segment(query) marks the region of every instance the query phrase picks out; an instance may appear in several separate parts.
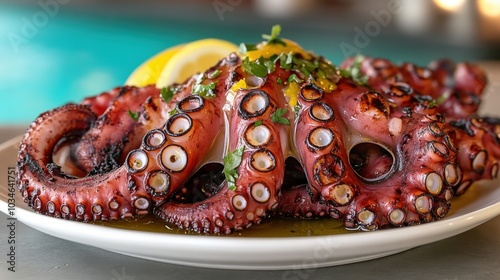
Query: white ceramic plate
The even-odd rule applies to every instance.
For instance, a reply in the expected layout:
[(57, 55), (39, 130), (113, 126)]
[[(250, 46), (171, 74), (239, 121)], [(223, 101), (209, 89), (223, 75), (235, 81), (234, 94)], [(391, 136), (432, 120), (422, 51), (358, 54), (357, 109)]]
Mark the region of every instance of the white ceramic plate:
[[(113, 228), (53, 218), (35, 213), (23, 202), (20, 194), (16, 191), (16, 218), (23, 223), (42, 232), (64, 239), (131, 256), (163, 262), (201, 267), (233, 269), (302, 269), (338, 265), (362, 261), (386, 256), (456, 235), (482, 224), (500, 214), (500, 181), (477, 184), (469, 193), (457, 200), (449, 215), (444, 219), (436, 222), (410, 227), (377, 231), (309, 237), (237, 237), (201, 236), (149, 232), (127, 229)], [(6, 171), (8, 167), (15, 167), (19, 137), (0, 145), (0, 170)], [(7, 214), (7, 177), (0, 180), (0, 210)]]

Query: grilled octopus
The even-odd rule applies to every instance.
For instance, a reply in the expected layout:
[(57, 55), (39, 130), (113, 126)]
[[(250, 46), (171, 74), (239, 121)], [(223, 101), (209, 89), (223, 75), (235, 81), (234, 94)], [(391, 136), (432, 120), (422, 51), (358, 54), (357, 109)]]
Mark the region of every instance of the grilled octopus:
[(475, 180), (496, 178), (498, 174), (500, 122), (497, 118), (478, 117), (476, 113), (486, 84), (486, 76), (482, 70), (472, 64), (437, 61), (425, 69), (409, 63), (396, 65), (387, 60), (364, 57), (349, 58), (338, 68), (324, 58), (305, 51), (290, 40), (264, 42), (245, 54), (231, 54), (203, 73), (196, 74), (185, 82), (165, 88), (124, 86), (86, 99), (79, 104), (69, 104), (41, 114), (30, 126), (20, 144), (17, 167), (18, 185), (26, 203), (37, 212), (54, 217), (78, 221), (115, 220), (147, 215), (155, 215), (183, 229), (209, 234), (226, 234), (249, 227), (270, 216), (292, 216), (302, 218), (330, 217), (342, 220), (348, 229), (371, 230), (420, 224), (443, 218), (449, 212), (452, 196), (464, 193)]

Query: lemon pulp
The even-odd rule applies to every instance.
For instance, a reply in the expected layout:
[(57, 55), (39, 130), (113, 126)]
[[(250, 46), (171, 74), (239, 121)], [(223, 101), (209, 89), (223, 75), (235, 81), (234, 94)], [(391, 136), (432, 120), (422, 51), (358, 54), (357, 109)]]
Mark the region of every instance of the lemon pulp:
[(198, 72), (202, 72), (216, 64), (219, 60), (231, 53), (237, 51), (237, 46), (227, 41), (216, 39), (204, 39), (182, 45), (178, 45), (167, 49), (159, 53), (147, 60), (134, 70), (126, 81), (126, 85), (131, 85), (140, 87), (153, 84), (160, 88), (166, 87), (174, 83), (181, 83), (194, 74)]
[(132, 72), (126, 81), (126, 85), (142, 87), (156, 83), (160, 74), (165, 66), (178, 51), (182, 49), (184, 45), (178, 45), (167, 49), (155, 55), (144, 62)]
[(156, 84), (159, 89), (175, 83), (181, 83), (196, 73), (204, 71), (215, 65), (219, 60), (225, 57), (232, 52), (237, 52), (237, 46), (227, 41), (216, 39), (204, 39), (202, 40), (195, 41), (186, 45), (174, 55), (170, 59), (163, 69), (158, 78)]

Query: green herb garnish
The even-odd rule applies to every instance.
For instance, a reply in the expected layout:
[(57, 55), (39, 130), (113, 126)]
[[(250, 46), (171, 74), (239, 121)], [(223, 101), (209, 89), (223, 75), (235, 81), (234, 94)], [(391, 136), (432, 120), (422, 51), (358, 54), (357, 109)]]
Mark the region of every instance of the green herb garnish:
[(242, 66), (246, 72), (258, 77), (262, 78), (267, 76), (268, 72), (268, 68), (264, 65), (258, 64), (258, 60), (254, 61), (250, 61), (248, 57), (245, 57), (244, 62), (243, 60)]
[(274, 61), (269, 59), (265, 60), (261, 57), (262, 61), (261, 59), (261, 64), (263, 64), (267, 69), (269, 74), (270, 73), (271, 73), (275, 71), (275, 65)]
[(241, 54), (245, 54), (249, 51), (252, 51), (257, 49), (256, 45), (255, 44), (251, 44), (241, 43), (239, 46), (238, 52)]
[(173, 88), (175, 87), (170, 86), (168, 87), (164, 87), (162, 88), (160, 93), (162, 98), (166, 103), (170, 102), (174, 95), (174, 92), (177, 90)]
[(175, 108), (168, 112), (169, 114), (169, 116), (173, 116), (174, 115), (178, 112), (177, 109), (178, 108)]
[(198, 94), (203, 97), (208, 97), (206, 98), (214, 97), (216, 96), (213, 90), (215, 89), (216, 85), (215, 81), (205, 85), (203, 84), (196, 84), (193, 88), (192, 93), (197, 94)]
[(128, 113), (131, 118), (135, 121), (137, 121), (139, 119), (140, 113), (138, 112), (133, 112), (129, 110), (128, 109)]
[(286, 55), (283, 52), (280, 56), (276, 59), (280, 61), (280, 67), (285, 70), (290, 70), (292, 67), (293, 60), (293, 56), (292, 52), (291, 52)]
[(283, 82), (281, 78), (279, 76), (276, 81), (278, 85), (279, 84), (283, 84)]
[(295, 115), (296, 119), (297, 118), (301, 108), (301, 105), (300, 104), (296, 104), (293, 109), (294, 109)]
[(237, 148), (232, 152), (228, 153), (224, 158), (224, 167), (223, 172), (225, 176), (225, 178), (228, 184), (228, 188), (233, 191), (237, 189), (236, 188), (235, 182), (238, 177), (238, 174), (236, 168), (241, 164), (243, 152), (245, 147), (241, 146), (241, 147)]
[(270, 35), (264, 34), (262, 36), (263, 39), (267, 40), (268, 44), (280, 44), (284, 46), (286, 46), (286, 44), (279, 36), (281, 32), (281, 26), (279, 25), (274, 25), (272, 28), (271, 33)]
[(324, 60), (319, 60), (318, 63), (318, 67), (317, 72), (319, 77), (328, 79), (333, 82), (338, 82), (339, 78), (336, 67), (329, 63), (328, 61)]
[(449, 97), (451, 93), (450, 91), (446, 91), (440, 96), (436, 99), (431, 100), (428, 106), (432, 108), (433, 107), (439, 106), (445, 102)]
[(214, 92), (214, 90), (216, 87), (216, 82), (212, 82), (208, 84), (202, 84), (202, 83), (205, 79), (204, 74), (200, 74), (197, 78), (195, 84), (192, 89), (192, 94), (197, 94), (203, 97), (209, 98), (214, 97), (216, 96)]
[(287, 109), (285, 108), (278, 108), (271, 116), (271, 121), (275, 123), (289, 125), (290, 123), (290, 122), (286, 117), (282, 117), (287, 113)]
[(345, 69), (340, 70), (341, 77), (342, 76), (346, 78), (350, 78), (355, 82), (360, 85), (365, 85), (366, 87), (368, 80), (368, 76), (364, 75), (363, 74), (361, 70), (361, 64), (364, 59), (364, 55), (357, 55), (354, 59), (353, 64), (349, 67)]
[(254, 127), (258, 127), (258, 126), (262, 125), (263, 121), (261, 120), (259, 120), (254, 123)]
[(213, 79), (217, 78), (221, 73), (222, 72), (218, 69), (216, 69), (216, 70), (212, 72), (209, 75), (208, 73), (208, 78)]
[(288, 79), (288, 83), (295, 82), (299, 84), (303, 82), (300, 78), (299, 79), (295, 73), (292, 73), (289, 77)]

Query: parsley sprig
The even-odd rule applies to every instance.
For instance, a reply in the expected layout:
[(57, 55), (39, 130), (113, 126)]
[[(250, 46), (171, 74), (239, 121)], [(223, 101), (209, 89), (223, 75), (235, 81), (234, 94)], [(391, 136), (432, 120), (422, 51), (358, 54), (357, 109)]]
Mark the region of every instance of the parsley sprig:
[(282, 53), (274, 60), (276, 61), (280, 60), (280, 67), (285, 70), (289, 70), (292, 69), (293, 57), (293, 53), (291, 52), (287, 53), (289, 54)]
[(202, 84), (205, 79), (205, 75), (203, 74), (199, 74), (196, 80), (195, 84), (192, 89), (192, 94), (197, 94), (203, 97), (209, 98), (214, 97), (216, 96), (214, 91), (216, 87), (216, 82), (211, 82), (207, 84)]
[(297, 76), (295, 73), (292, 73), (289, 77), (287, 81), (289, 82), (287, 83), (296, 82), (298, 84), (302, 83), (303, 82), (302, 79), (301, 79), (298, 77)]
[(298, 55), (288, 52), (290, 53), (282, 53), (277, 56), (271, 57), (275, 63), (279, 62), (280, 69), (288, 70), (295, 70), (296, 74), (292, 74), (288, 82), (295, 81), (299, 83), (303, 79), (316, 78), (314, 77), (324, 78), (328, 79), (334, 82), (338, 81), (338, 75), (334, 66), (326, 60), (321, 57), (315, 57), (312, 59), (305, 59)]
[(247, 56), (243, 61), (242, 66), (246, 72), (258, 77), (262, 78), (267, 76), (269, 70), (264, 63), (265, 59), (259, 59), (251, 62)]
[(360, 85), (367, 85), (368, 80), (368, 76), (364, 75), (363, 74), (361, 70), (361, 64), (364, 59), (364, 55), (357, 55), (354, 59), (353, 64), (347, 68), (345, 69), (341, 69), (340, 72), (341, 76), (345, 77), (346, 78), (350, 78), (355, 82)]
[[(298, 83), (305, 80), (313, 80), (319, 77), (328, 79), (335, 83), (338, 81), (339, 77), (337, 70), (333, 65), (324, 58), (311, 55), (313, 57), (305, 59), (300, 53), (294, 53), (290, 51), (272, 55), (268, 58), (261, 57), (251, 61), (248, 56), (244, 58), (242, 66), (246, 72), (255, 76), (263, 78), (275, 71), (276, 65), (285, 70), (295, 70), (296, 75), (291, 75), (288, 83), (294, 81)], [(286, 46), (286, 43), (280, 38), (281, 28), (279, 24), (272, 27), (271, 34), (264, 34), (263, 37), (266, 41), (267, 44), (281, 44)], [(256, 50), (259, 45), (251, 44), (247, 44), (241, 43), (239, 50), (240, 54), (245, 54), (249, 51)], [(280, 83), (286, 82), (280, 79), (276, 82)]]
[(437, 98), (430, 101), (428, 106), (432, 108), (435, 107), (440, 106), (442, 104), (450, 97), (451, 93), (450, 91), (447, 91), (442, 94), (442, 95)]
[(287, 108), (277, 108), (277, 110), (271, 114), (271, 121), (275, 123), (289, 125), (290, 123), (290, 121), (285, 117), (284, 116), (287, 112)]
[(141, 112), (133, 112), (129, 110), (128, 111), (128, 115), (135, 121), (137, 121), (139, 119), (140, 113)]
[[(279, 36), (281, 32), (281, 26), (279, 25), (274, 25), (272, 28), (271, 33), (270, 35), (266, 34), (261, 35), (267, 42), (267, 44), (280, 44), (284, 46), (286, 46), (286, 42), (283, 41)], [(243, 55), (247, 53), (248, 51), (252, 51), (257, 50), (257, 46), (258, 45), (254, 44), (241, 43), (239, 46), (238, 52)]]
[(296, 119), (297, 118), (302, 107), (300, 104), (296, 104), (293, 108), (295, 115)]
[(196, 84), (193, 88), (193, 92), (194, 94), (198, 94), (203, 97), (214, 97), (216, 96), (214, 92), (215, 86), (216, 88), (216, 84), (215, 82), (211, 82), (211, 83), (205, 85), (203, 84)]
[(224, 157), (224, 167), (223, 172), (228, 185), (228, 188), (233, 191), (237, 189), (236, 188), (235, 182), (238, 177), (238, 175), (237, 170), (236, 170), (241, 163), (243, 154), (245, 147), (246, 146), (239, 146), (241, 147), (235, 149), (234, 151), (229, 153), (225, 156)]
[(247, 53), (249, 51), (257, 50), (257, 46), (254, 44), (241, 43), (239, 46), (238, 52), (243, 55)]
[(168, 87), (164, 87), (162, 88), (160, 93), (162, 98), (166, 103), (170, 102), (173, 97), (175, 92), (178, 90), (173, 87), (174, 86), (170, 86)]
[(272, 28), (271, 33), (270, 35), (266, 34), (263, 34), (262, 37), (263, 39), (267, 40), (268, 44), (280, 44), (284, 46), (286, 46), (286, 44), (279, 36), (281, 32), (281, 26), (279, 25), (274, 25)]
[(210, 79), (214, 79), (216, 78), (222, 73), (221, 70), (217, 69), (212, 72), (208, 74), (208, 78)]
[(178, 114), (178, 111), (176, 107), (175, 108), (168, 112), (169, 116), (172, 116), (176, 114), (177, 112)]

